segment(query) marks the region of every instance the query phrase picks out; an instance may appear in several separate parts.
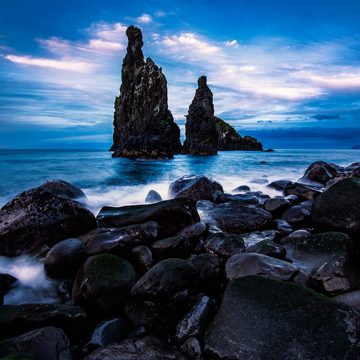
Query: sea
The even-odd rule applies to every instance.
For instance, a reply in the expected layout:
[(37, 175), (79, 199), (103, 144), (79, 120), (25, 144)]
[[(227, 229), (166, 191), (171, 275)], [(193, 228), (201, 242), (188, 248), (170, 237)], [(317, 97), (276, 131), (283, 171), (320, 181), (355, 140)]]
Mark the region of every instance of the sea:
[[(185, 175), (204, 175), (223, 184), (226, 193), (241, 185), (248, 185), (254, 191), (260, 190), (270, 195), (279, 194), (274, 190), (268, 189), (267, 184), (274, 180), (285, 179), (295, 181), (303, 175), (306, 169), (312, 162), (320, 160), (344, 166), (360, 161), (360, 150), (330, 149), (275, 149), (274, 152), (229, 151), (221, 152), (217, 155), (205, 156), (176, 155), (173, 159), (152, 161), (146, 160), (132, 160), (121, 158), (112, 158), (111, 153), (106, 151), (10, 150), (0, 150), (0, 207), (22, 191), (38, 186), (48, 180), (63, 179), (80, 187), (87, 196), (89, 209), (96, 215), (102, 206), (121, 206), (144, 203), (148, 191), (152, 189), (160, 193), (163, 199), (168, 199), (168, 184)], [(35, 259), (25, 256), (10, 259), (0, 256), (0, 273), (9, 273), (19, 280), (14, 288), (5, 296), (4, 304), (34, 303), (39, 302), (47, 303), (58, 302), (58, 291), (59, 283), (47, 278), (43, 270), (43, 264)]]

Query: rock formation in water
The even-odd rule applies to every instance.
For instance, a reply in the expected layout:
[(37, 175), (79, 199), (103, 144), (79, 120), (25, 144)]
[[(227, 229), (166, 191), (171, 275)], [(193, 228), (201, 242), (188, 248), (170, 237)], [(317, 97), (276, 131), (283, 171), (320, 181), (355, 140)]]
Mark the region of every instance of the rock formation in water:
[(113, 145), (111, 149), (114, 157), (145, 158), (170, 158), (181, 150), (180, 131), (173, 119), (172, 115), (168, 108), (167, 89), (167, 82), (162, 70), (148, 57), (145, 62), (142, 50), (143, 43), (141, 30), (131, 25), (126, 32), (128, 39), (127, 53), (123, 61), (122, 70), (122, 84), (120, 90), (120, 94), (115, 101), (114, 124)]
[(246, 136), (242, 137), (232, 126), (221, 119), (215, 116), (216, 127), (218, 135), (218, 150), (253, 150), (262, 151), (263, 147), (261, 143), (256, 139), (250, 136)]
[(201, 76), (198, 80), (198, 88), (196, 91), (195, 96), (189, 108), (188, 114), (186, 117), (186, 139), (183, 145), (182, 153), (198, 155), (209, 155), (217, 153), (218, 145), (218, 137), (215, 123), (213, 99), (213, 95), (207, 84), (206, 76)]

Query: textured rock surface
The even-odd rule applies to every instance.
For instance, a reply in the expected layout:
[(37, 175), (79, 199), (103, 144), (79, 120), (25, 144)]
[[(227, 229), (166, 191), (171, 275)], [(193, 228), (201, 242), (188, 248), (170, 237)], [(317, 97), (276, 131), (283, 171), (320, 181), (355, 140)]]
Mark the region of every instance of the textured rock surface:
[(218, 135), (218, 150), (253, 150), (262, 151), (263, 147), (261, 143), (254, 138), (249, 136), (242, 137), (232, 126), (221, 119), (215, 116), (216, 127)]
[(201, 76), (198, 80), (198, 88), (196, 91), (195, 96), (189, 108), (188, 114), (186, 117), (186, 139), (183, 146), (183, 153), (198, 155), (209, 155), (217, 153), (218, 145), (218, 136), (215, 123), (213, 99), (213, 95), (207, 84), (206, 76)]
[(145, 62), (142, 50), (143, 43), (141, 30), (131, 25), (126, 32), (128, 39), (127, 53), (123, 61), (122, 72), (122, 84), (120, 90), (120, 95), (115, 101), (113, 145), (111, 149), (114, 157), (121, 156), (135, 158), (167, 158), (172, 157), (174, 153), (179, 153), (181, 148), (180, 139), (180, 130), (174, 121), (171, 113), (168, 108), (167, 91), (167, 82), (161, 68), (157, 67), (153, 61), (148, 57)]
[(211, 359), (241, 360), (248, 359), (293, 359), (302, 360), (317, 359), (322, 360), (335, 359), (357, 359), (359, 344), (359, 313), (346, 306), (332, 301), (304, 287), (291, 283), (251, 276), (234, 280), (229, 283), (219, 310), (213, 321), (208, 328), (205, 338), (205, 351)]

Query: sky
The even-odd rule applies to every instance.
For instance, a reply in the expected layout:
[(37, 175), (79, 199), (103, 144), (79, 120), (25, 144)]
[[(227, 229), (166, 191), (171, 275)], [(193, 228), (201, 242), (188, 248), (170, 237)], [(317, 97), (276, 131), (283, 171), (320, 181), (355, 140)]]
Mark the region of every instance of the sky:
[(221, 1), (179, 0), (126, 0), (79, 1), (59, 0), (13, 0), (0, 2), (0, 148), (91, 149), (108, 149), (112, 142), (114, 98), (119, 94), (122, 60), (126, 51), (127, 42), (125, 31), (128, 25), (136, 25), (143, 30), (145, 57), (150, 57), (164, 70), (168, 83), (169, 107), (183, 133), (186, 113), (196, 90), (198, 76), (207, 75), (209, 87), (213, 90), (216, 115), (233, 125), (241, 134), (255, 136), (268, 148), (350, 148), (360, 143), (360, 0), (225, 0)]

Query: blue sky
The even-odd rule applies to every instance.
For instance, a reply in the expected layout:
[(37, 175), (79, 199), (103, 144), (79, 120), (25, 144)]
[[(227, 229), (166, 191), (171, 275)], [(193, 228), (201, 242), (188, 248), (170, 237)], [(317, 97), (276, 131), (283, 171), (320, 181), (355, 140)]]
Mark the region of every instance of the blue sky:
[(266, 147), (347, 148), (360, 143), (360, 0), (301, 0), (274, 0), (176, 1), (81, 1), (55, 0), (51, 1), (1, 1), (0, 10), (0, 148), (74, 148), (107, 149), (111, 146), (113, 106), (114, 98), (119, 92), (121, 65), (126, 49), (125, 28), (133, 23), (142, 28), (144, 37), (144, 53), (162, 67), (168, 81), (169, 107), (183, 131), (184, 116), (193, 97), (198, 76), (205, 74), (213, 91), (216, 114), (232, 124), (243, 135), (255, 135)]

